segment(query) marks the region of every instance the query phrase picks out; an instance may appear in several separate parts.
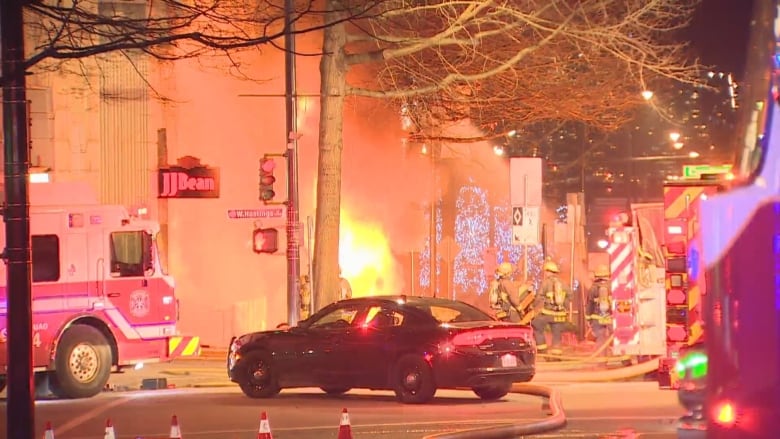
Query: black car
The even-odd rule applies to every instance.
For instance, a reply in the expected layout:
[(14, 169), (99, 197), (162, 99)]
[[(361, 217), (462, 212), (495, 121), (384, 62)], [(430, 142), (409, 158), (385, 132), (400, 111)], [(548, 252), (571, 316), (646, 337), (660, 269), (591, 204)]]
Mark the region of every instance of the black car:
[(344, 300), (329, 305), (294, 327), (282, 330), (258, 332), (232, 338), (228, 356), (228, 376), (251, 398), (265, 398), (275, 396), (282, 388), (319, 387), (328, 394), (341, 394), (353, 388), (394, 391), (399, 401), (405, 403), (424, 403), (430, 401), (438, 388), (470, 388), (483, 400), (495, 400), (503, 397), (509, 392), (512, 382), (529, 382), (535, 374), (536, 349), (531, 326), (500, 322), (477, 308), (462, 302), (438, 298), (395, 296), (379, 296)]

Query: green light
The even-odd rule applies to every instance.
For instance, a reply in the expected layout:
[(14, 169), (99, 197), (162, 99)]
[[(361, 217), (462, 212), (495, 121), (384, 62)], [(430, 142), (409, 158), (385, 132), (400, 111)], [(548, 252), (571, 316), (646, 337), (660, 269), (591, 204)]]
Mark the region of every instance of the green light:
[(707, 365), (708, 361), (707, 356), (704, 352), (698, 351), (693, 351), (688, 353), (676, 363), (675, 370), (679, 378), (682, 379), (686, 378), (687, 371), (690, 371), (690, 378), (698, 380), (706, 377), (707, 371)]

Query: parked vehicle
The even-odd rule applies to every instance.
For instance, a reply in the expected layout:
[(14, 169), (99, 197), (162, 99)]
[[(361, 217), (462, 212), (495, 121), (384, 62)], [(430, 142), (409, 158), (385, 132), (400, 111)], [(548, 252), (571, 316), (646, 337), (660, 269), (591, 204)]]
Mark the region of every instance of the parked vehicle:
[(226, 364), (230, 379), (238, 384), (246, 395), (253, 398), (266, 398), (274, 396), (283, 388), (318, 387), (329, 394), (342, 394), (354, 388), (377, 390), (393, 390), (399, 402), (413, 404), (426, 403), (432, 399), (438, 389), (469, 387), (483, 400), (496, 400), (506, 396), (513, 382), (529, 382), (535, 374), (536, 349), (531, 326), (500, 322), (477, 308), (462, 302), (438, 298), (395, 296), (379, 296), (343, 300), (327, 306), (296, 326), (287, 329), (252, 333), (232, 338)]
[[(177, 332), (178, 304), (175, 296), (173, 279), (162, 271), (156, 243), (159, 223), (134, 216), (123, 206), (98, 204), (96, 196), (85, 183), (37, 183), (30, 186), (30, 213), (32, 262), (33, 360), (37, 388), (50, 390), (59, 397), (72, 398), (91, 397), (103, 391), (111, 373), (146, 362), (168, 361), (177, 356), (195, 356), (200, 350), (198, 337), (184, 337)], [(5, 388), (7, 364), (14, 359), (8, 357), (6, 265), (0, 264), (0, 392)], [(0, 236), (0, 247), (5, 245), (4, 236)]]

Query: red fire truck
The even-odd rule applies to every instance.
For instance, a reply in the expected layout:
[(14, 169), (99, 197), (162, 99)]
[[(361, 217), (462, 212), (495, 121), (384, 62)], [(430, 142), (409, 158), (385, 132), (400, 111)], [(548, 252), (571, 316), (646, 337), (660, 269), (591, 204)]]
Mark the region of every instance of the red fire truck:
[(675, 389), (679, 388), (679, 382), (674, 371), (681, 349), (701, 343), (704, 337), (702, 310), (702, 299), (706, 294), (706, 285), (702, 274), (700, 214), (701, 203), (718, 192), (723, 188), (722, 182), (730, 170), (729, 166), (714, 166), (694, 178), (666, 182), (664, 188), (664, 247), (666, 292), (665, 309), (665, 328), (667, 352), (659, 361), (658, 377), (660, 388)]
[[(197, 337), (182, 337), (177, 332), (178, 302), (175, 296), (173, 279), (162, 271), (155, 241), (160, 226), (155, 222), (132, 216), (124, 206), (98, 204), (95, 195), (86, 184), (68, 183), (30, 184), (30, 203), (32, 262), (33, 343), (36, 386), (46, 385), (56, 396), (74, 398), (92, 397), (105, 388), (111, 372), (148, 362), (165, 361), (181, 355), (198, 355), (200, 342)], [(5, 387), (8, 358), (3, 344), (7, 343), (7, 297), (5, 265), (0, 265), (0, 392)]]
[(748, 63), (753, 70), (747, 91), (770, 87), (765, 99), (746, 97), (747, 102), (741, 107), (751, 111), (750, 123), (741, 142), (744, 146), (735, 170), (736, 178), (727, 189), (701, 203), (701, 224), (703, 265), (707, 286), (703, 309), (706, 336), (704, 342), (681, 353), (677, 369), (680, 378), (679, 401), (690, 413), (680, 420), (677, 436), (687, 438), (730, 439), (777, 438), (780, 431), (780, 53), (780, 21), (777, 16), (777, 2), (756, 2), (752, 40)]

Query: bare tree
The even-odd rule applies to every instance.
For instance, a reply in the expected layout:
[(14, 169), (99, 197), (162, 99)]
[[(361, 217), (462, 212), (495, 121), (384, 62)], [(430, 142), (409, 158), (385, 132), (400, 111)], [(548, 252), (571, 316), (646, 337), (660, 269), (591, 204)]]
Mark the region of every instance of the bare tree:
[[(57, 61), (83, 59), (106, 53), (129, 51), (141, 51), (157, 59), (170, 60), (199, 57), (216, 53), (229, 56), (237, 51), (255, 49), (265, 44), (284, 50), (280, 44), (285, 33), (283, 0), (130, 0), (29, 0), (25, 5), (25, 25), (28, 42), (25, 52), (27, 70), (45, 63), (47, 68), (59, 68)], [(296, 0), (293, 21), (296, 25), (294, 33), (301, 34), (321, 30), (329, 24), (322, 19), (323, 12), (315, 0)], [(368, 16), (380, 0), (369, 0), (354, 6), (342, 16), (342, 20), (357, 20)]]
[[(520, 124), (556, 120), (584, 121), (597, 128), (612, 129), (627, 121), (633, 109), (644, 102), (640, 94), (662, 80), (695, 81), (696, 64), (685, 64), (685, 46), (674, 41), (677, 31), (686, 27), (698, 1), (694, 0), (389, 0), (377, 5), (371, 18), (345, 22), (351, 8), (362, 3), (357, 0), (326, 0), (325, 22), (334, 25), (325, 27), (321, 65), (322, 85), (314, 281), (318, 287), (316, 304), (335, 301), (337, 288), (343, 106), (345, 95), (365, 96), (391, 100), (399, 109), (403, 106), (416, 125), (416, 138), (456, 141), (480, 140), (503, 134), (494, 128), (508, 119)], [(451, 139), (443, 128), (448, 122), (469, 119), (484, 130), (485, 136), (473, 139)], [(375, 80), (367, 84), (348, 83), (347, 72), (360, 68), (372, 72)]]

